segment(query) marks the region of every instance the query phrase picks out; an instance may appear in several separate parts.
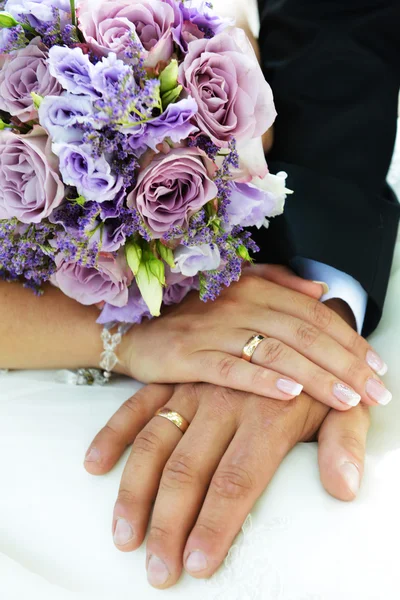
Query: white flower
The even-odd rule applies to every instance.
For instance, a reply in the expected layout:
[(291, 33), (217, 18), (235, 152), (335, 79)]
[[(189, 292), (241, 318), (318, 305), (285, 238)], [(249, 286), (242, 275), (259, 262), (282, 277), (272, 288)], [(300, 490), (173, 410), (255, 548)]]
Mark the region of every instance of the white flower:
[(216, 270), (220, 266), (221, 258), (219, 250), (217, 246), (212, 247), (208, 244), (203, 244), (203, 245), (192, 247), (188, 247), (180, 246), (175, 252), (174, 258), (176, 267), (172, 269), (172, 273), (180, 273), (187, 277), (193, 277), (202, 271)]
[(260, 189), (274, 196), (276, 200), (276, 209), (268, 216), (273, 217), (283, 214), (287, 195), (293, 194), (293, 191), (287, 188), (286, 185), (287, 173), (282, 171), (275, 175), (269, 173), (263, 178), (255, 177), (251, 183)]

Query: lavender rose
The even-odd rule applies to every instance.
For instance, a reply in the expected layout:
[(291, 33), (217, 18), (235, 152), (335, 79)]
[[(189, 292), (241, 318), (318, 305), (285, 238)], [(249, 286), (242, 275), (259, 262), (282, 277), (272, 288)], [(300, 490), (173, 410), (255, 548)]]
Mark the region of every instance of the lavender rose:
[(180, 273), (186, 277), (195, 277), (199, 272), (217, 270), (221, 263), (221, 256), (217, 245), (203, 244), (199, 246), (186, 247), (184, 246), (178, 248), (175, 252), (174, 259), (176, 267), (172, 268), (172, 273)]
[(15, 217), (23, 223), (38, 223), (49, 215), (62, 201), (64, 197), (64, 186), (59, 176), (56, 156), (51, 153), (49, 141), (43, 129), (37, 127), (31, 134), (24, 136), (5, 131), (0, 131), (0, 219), (9, 219)]
[(115, 198), (123, 186), (123, 177), (113, 173), (110, 165), (103, 155), (98, 158), (93, 157), (91, 153), (92, 149), (88, 144), (69, 144), (61, 143), (59, 144), (53, 144), (53, 150), (60, 160), (60, 170), (65, 183), (76, 187), (80, 195), (84, 196), (86, 200), (95, 201), (99, 203), (112, 200)]
[(261, 136), (272, 124), (276, 116), (271, 88), (265, 80), (252, 48), (241, 30), (235, 29), (227, 33), (221, 33), (211, 39), (195, 40), (189, 44), (188, 52), (180, 67), (179, 80), (198, 105), (198, 112), (194, 119), (200, 130), (209, 135), (215, 144), (221, 147), (226, 147), (234, 136), (238, 141)]
[(156, 66), (159, 61), (168, 61), (173, 52), (173, 31), (176, 24), (176, 13), (169, 4), (155, 0), (112, 0), (104, 1), (93, 7), (90, 1), (86, 0), (81, 6), (78, 11), (80, 27), (87, 41), (96, 52), (103, 55), (113, 51), (122, 58), (125, 52), (132, 47), (132, 41), (138, 39), (145, 50), (149, 53), (146, 62), (146, 66)]
[(136, 207), (152, 233), (152, 237), (156, 239), (162, 238), (170, 229), (176, 226), (186, 226), (190, 217), (208, 202), (216, 197), (218, 193), (217, 187), (210, 177), (211, 173), (211, 162), (198, 149), (192, 148), (174, 149), (167, 155), (157, 155), (150, 164), (139, 174), (137, 186), (127, 197), (127, 204), (130, 208)]
[(60, 94), (62, 89), (56, 79), (50, 74), (47, 63), (47, 55), (37, 37), (26, 47), (8, 56), (0, 71), (0, 110), (7, 112), (25, 122), (37, 118), (37, 112), (34, 106), (31, 94), (33, 92), (43, 96)]
[(85, 305), (91, 305), (106, 302), (114, 306), (123, 307), (128, 303), (128, 288), (133, 276), (126, 262), (123, 251), (116, 258), (111, 254), (100, 254), (97, 267), (89, 267), (66, 261), (60, 254), (56, 259), (57, 271), (51, 280), (54, 285), (60, 288), (64, 294)]
[(129, 289), (129, 295), (127, 304), (122, 307), (116, 307), (109, 303), (105, 304), (99, 317), (96, 323), (104, 324), (116, 321), (120, 322), (136, 324), (140, 324), (144, 318), (151, 318), (151, 315), (147, 306), (142, 296), (136, 283), (134, 281)]

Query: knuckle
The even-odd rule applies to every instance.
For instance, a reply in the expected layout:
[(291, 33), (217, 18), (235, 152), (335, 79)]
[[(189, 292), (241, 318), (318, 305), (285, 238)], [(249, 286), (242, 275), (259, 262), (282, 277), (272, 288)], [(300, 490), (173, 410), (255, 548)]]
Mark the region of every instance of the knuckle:
[(332, 321), (333, 316), (333, 312), (325, 305), (322, 302), (316, 301), (310, 303), (310, 315), (312, 323), (319, 329), (323, 330), (328, 328)]
[(194, 534), (199, 533), (208, 537), (220, 537), (224, 532), (224, 526), (220, 523), (214, 521), (210, 518), (202, 517), (201, 521), (197, 523), (193, 532)]
[(365, 444), (363, 440), (357, 434), (354, 430), (346, 430), (346, 429), (341, 432), (340, 437), (340, 444), (355, 457), (359, 460), (361, 460), (365, 452)]
[(133, 490), (126, 489), (128, 488), (121, 487), (119, 491), (118, 496), (117, 503), (121, 503), (125, 505), (130, 505), (135, 504), (137, 499), (135, 495), (132, 491)]
[(169, 540), (171, 536), (171, 532), (162, 527), (155, 524), (152, 524), (150, 529), (149, 536), (149, 541), (158, 541), (162, 542), (167, 541)]
[(297, 329), (296, 336), (302, 347), (308, 348), (315, 344), (318, 339), (320, 335), (320, 330), (313, 326), (306, 323), (301, 323)]
[(353, 359), (355, 360), (351, 360), (347, 368), (347, 374), (349, 381), (353, 382), (354, 385), (358, 384), (362, 385), (362, 382), (367, 380), (370, 376), (370, 374), (367, 365), (362, 361), (358, 359)]
[(233, 357), (228, 356), (219, 360), (216, 366), (218, 373), (222, 379), (222, 380), (227, 381), (232, 377), (235, 371), (237, 359)]
[(161, 483), (161, 488), (176, 489), (184, 487), (193, 483), (196, 479), (195, 471), (192, 463), (192, 459), (187, 455), (179, 454), (175, 456), (172, 456), (165, 466)]
[(279, 341), (272, 339), (267, 339), (262, 342), (258, 349), (261, 355), (263, 364), (268, 365), (269, 366), (282, 361), (287, 353), (287, 348), (284, 344)]
[(211, 483), (211, 489), (220, 497), (235, 500), (248, 497), (254, 487), (252, 477), (248, 471), (236, 465), (230, 465), (229, 467), (216, 473)]
[(159, 438), (155, 433), (148, 429), (145, 429), (137, 436), (133, 445), (132, 452), (138, 455), (154, 455), (158, 453), (161, 446), (161, 442)]
[(360, 336), (356, 331), (352, 331), (351, 335), (347, 349), (354, 354), (358, 356), (366, 355), (369, 346), (365, 339)]

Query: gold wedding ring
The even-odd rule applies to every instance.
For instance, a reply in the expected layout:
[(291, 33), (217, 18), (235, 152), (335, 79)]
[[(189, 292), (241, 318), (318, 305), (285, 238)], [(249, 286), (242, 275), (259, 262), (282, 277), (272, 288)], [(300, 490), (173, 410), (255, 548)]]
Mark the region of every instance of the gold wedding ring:
[(247, 362), (251, 362), (253, 356), (257, 348), (266, 337), (260, 334), (255, 334), (250, 338), (246, 344), (243, 349), (242, 355), (242, 359), (246, 360)]
[(183, 417), (178, 413), (169, 409), (164, 407), (156, 412), (155, 416), (159, 416), (166, 419), (170, 421), (184, 433), (186, 432), (189, 426), (189, 422)]

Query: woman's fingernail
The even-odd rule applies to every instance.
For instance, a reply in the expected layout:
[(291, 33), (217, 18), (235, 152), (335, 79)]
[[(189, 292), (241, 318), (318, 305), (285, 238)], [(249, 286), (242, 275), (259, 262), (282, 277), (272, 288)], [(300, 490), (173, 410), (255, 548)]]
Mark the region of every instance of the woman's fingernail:
[(150, 558), (147, 569), (147, 574), (148, 580), (151, 585), (156, 587), (164, 585), (167, 581), (170, 575), (166, 565), (163, 561), (153, 554)]
[(336, 383), (334, 386), (334, 390), (333, 392), (336, 398), (342, 402), (350, 406), (354, 407), (358, 405), (361, 400), (361, 396), (353, 390), (353, 389), (342, 383)]
[(186, 568), (189, 572), (197, 573), (203, 571), (207, 569), (208, 563), (207, 559), (203, 552), (197, 550), (190, 553), (187, 559), (185, 564)]
[(299, 396), (303, 390), (303, 386), (292, 380), (281, 378), (276, 381), (276, 386), (278, 390), (291, 396)]
[(124, 546), (132, 540), (134, 536), (133, 530), (131, 526), (127, 520), (123, 518), (118, 518), (116, 522), (116, 526), (113, 538), (114, 542), (117, 546)]
[(344, 479), (346, 482), (348, 487), (355, 496), (357, 495), (360, 487), (360, 474), (359, 470), (355, 464), (350, 462), (345, 462), (341, 467), (341, 471)]
[(100, 457), (100, 453), (98, 449), (93, 447), (89, 449), (85, 457), (85, 462), (95, 462), (99, 461)]
[(323, 290), (323, 295), (329, 294), (330, 288), (327, 283), (320, 281), (313, 281), (313, 282), (322, 286)]
[(384, 406), (390, 403), (393, 397), (390, 391), (385, 388), (383, 384), (376, 380), (377, 379), (369, 378), (366, 384), (366, 391), (369, 397), (380, 404)]
[(388, 371), (388, 367), (384, 361), (380, 357), (375, 351), (369, 350), (367, 353), (366, 360), (368, 365), (380, 376), (384, 376)]

